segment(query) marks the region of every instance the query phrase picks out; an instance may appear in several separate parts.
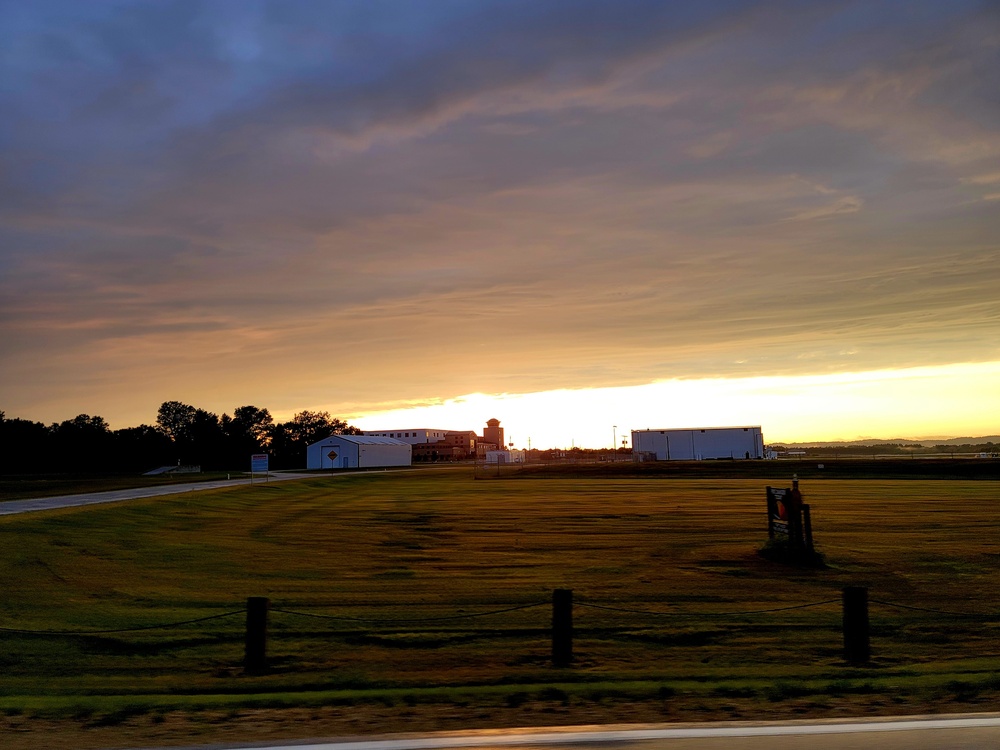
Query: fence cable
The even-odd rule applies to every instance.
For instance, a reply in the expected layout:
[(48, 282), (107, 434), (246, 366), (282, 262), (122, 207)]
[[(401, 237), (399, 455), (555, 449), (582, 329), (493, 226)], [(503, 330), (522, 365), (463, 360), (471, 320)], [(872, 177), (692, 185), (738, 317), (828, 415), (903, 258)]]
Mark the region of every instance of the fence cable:
[(409, 624), (413, 623), (450, 621), (494, 615), (523, 610), (546, 605), (549, 602), (537, 602), (530, 604), (522, 605), (493, 611), (438, 617), (393, 619), (386, 620), (378, 618), (353, 617), (344, 615), (333, 615), (296, 611), (272, 607), (270, 611), (286, 614), (320, 619), (362, 622), (374, 622), (388, 624)]
[(817, 607), (841, 601), (839, 598), (817, 602), (766, 609), (736, 612), (691, 613), (675, 612), (654, 612), (607, 606), (578, 601), (574, 604), (581, 607), (633, 614), (668, 617), (730, 617), (751, 615)]
[(997, 619), (998, 615), (949, 611), (941, 610), (910, 605), (906, 605), (877, 599), (870, 599), (870, 603), (879, 604), (885, 606), (907, 610), (931, 613), (949, 616), (972, 618), (987, 620)]
[[(483, 617), (525, 610), (548, 605), (549, 601), (544, 601), (495, 610), (438, 617), (383, 619), (375, 617), (357, 617), (306, 612), (274, 607), (270, 608), (271, 612), (318, 619), (387, 624), (391, 625), (453, 621)], [(604, 605), (577, 600), (573, 606), (598, 610), (655, 617), (696, 618), (737, 617), (796, 610), (822, 606), (842, 601), (836, 598), (811, 603), (737, 612), (657, 612)], [(49, 630), (0, 627), (0, 632), (16, 634), (71, 636), (104, 635), (167, 629), (232, 617), (246, 614), (244, 609), (194, 619), (126, 628), (91, 630)], [(949, 611), (903, 604), (877, 599), (869, 599), (871, 603), (899, 609), (957, 617), (985, 620), (997, 620), (1000, 615)]]
[(162, 624), (113, 629), (76, 631), (62, 630), (38, 630), (0, 627), (0, 632), (20, 634), (78, 636), (126, 633), (162, 629), (166, 629), (245, 614), (245, 610), (240, 610), (188, 620)]

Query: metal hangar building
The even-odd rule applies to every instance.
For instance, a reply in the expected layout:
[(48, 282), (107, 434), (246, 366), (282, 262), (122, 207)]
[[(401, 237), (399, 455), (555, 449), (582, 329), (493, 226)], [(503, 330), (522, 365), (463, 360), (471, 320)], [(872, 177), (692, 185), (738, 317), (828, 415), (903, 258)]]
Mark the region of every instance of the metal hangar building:
[(756, 426), (734, 427), (632, 430), (631, 435), (633, 453), (637, 459), (650, 458), (657, 460), (753, 459), (764, 459), (764, 447), (761, 426)]
[(343, 435), (335, 434), (307, 447), (307, 469), (381, 468), (385, 467), (410, 466), (412, 459), (412, 446), (402, 440), (364, 435)]

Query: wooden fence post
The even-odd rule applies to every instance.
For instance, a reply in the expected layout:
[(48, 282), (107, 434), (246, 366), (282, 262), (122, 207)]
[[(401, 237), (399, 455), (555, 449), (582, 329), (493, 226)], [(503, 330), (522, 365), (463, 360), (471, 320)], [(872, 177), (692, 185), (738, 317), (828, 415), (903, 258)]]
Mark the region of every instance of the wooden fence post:
[(868, 601), (868, 588), (852, 586), (843, 588), (843, 622), (844, 656), (845, 660), (851, 663), (867, 663), (870, 659), (870, 643)]
[(776, 515), (776, 511), (771, 490), (772, 490), (771, 486), (766, 486), (767, 511), (768, 521), (768, 535), (770, 540), (775, 539), (774, 523), (774, 519)]
[(567, 667), (573, 660), (573, 633), (572, 590), (566, 589), (557, 589), (553, 591), (552, 606), (552, 662), (555, 667)]
[(246, 620), (245, 655), (244, 667), (246, 672), (261, 672), (266, 670), (267, 664), (266, 652), (267, 648), (267, 629), (270, 600), (265, 597), (249, 597), (247, 601)]

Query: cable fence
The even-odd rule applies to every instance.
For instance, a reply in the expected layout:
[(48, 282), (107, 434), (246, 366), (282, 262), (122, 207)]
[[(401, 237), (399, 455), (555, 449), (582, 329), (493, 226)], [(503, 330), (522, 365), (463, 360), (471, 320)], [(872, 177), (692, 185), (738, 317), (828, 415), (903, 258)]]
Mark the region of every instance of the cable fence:
[(242, 615), (244, 614), (244, 610), (237, 610), (219, 614), (180, 621), (110, 629), (76, 630), (66, 630), (30, 629), (6, 627), (0, 627), (0, 633), (47, 636), (78, 636), (123, 634), (156, 630), (164, 630)]
[[(60, 638), (134, 634), (170, 630), (246, 617), (242, 633), (228, 626), (223, 631), (228, 640), (244, 639), (243, 669), (248, 673), (263, 673), (269, 669), (269, 641), (289, 634), (296, 619), (311, 621), (320, 626), (308, 635), (335, 638), (346, 633), (380, 635), (399, 633), (461, 633), (491, 637), (503, 635), (551, 639), (551, 666), (568, 667), (574, 662), (574, 641), (576, 637), (634, 636), (637, 630), (663, 628), (665, 624), (677, 623), (679, 627), (739, 627), (739, 620), (765, 619), (764, 623), (752, 623), (756, 629), (789, 629), (787, 618), (781, 623), (766, 618), (778, 615), (808, 613), (811, 619), (794, 621), (805, 627), (842, 631), (844, 660), (850, 664), (866, 664), (872, 659), (870, 604), (895, 613), (911, 613), (992, 625), (1000, 622), (999, 612), (974, 613), (932, 608), (879, 599), (869, 599), (867, 587), (850, 586), (843, 589), (840, 597), (751, 609), (733, 610), (708, 608), (667, 610), (624, 606), (575, 597), (571, 589), (554, 589), (550, 600), (539, 600), (479, 611), (404, 617), (358, 614), (356, 605), (348, 612), (311, 611), (306, 607), (272, 606), (268, 597), (248, 597), (245, 609), (231, 610), (201, 617), (150, 624), (92, 629), (37, 629), (0, 625), (0, 644), (4, 637), (30, 636)], [(927, 624), (926, 618), (901, 623), (893, 619), (893, 627)], [(407, 607), (428, 609), (428, 604), (393, 605), (394, 612)], [(839, 622), (829, 617), (828, 610), (839, 604)], [(549, 607), (549, 616), (540, 618), (532, 612)], [(458, 626), (469, 622), (471, 627), (442, 630), (440, 626)], [(498, 624), (486, 624), (492, 617)]]
[(357, 617), (304, 612), (279, 608), (271, 608), (272, 612), (304, 617), (337, 621), (342, 621), (372, 623), (383, 625), (403, 625), (455, 621), (485, 617), (530, 609), (543, 606), (549, 602), (542, 601), (534, 603), (477, 613), (467, 613), (445, 616), (417, 618), (397, 618)]

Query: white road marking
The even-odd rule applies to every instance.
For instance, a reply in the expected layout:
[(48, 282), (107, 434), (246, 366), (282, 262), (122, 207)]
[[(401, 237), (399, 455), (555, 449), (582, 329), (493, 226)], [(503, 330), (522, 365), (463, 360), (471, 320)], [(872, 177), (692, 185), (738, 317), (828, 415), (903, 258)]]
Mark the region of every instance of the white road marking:
[(943, 718), (893, 719), (807, 723), (728, 724), (719, 725), (607, 729), (566, 729), (542, 731), (500, 730), (479, 732), (457, 735), (449, 733), (430, 736), (270, 745), (259, 744), (236, 747), (232, 750), (331, 750), (420, 750), (479, 747), (505, 747), (531, 745), (557, 745), (603, 743), (624, 743), (655, 740), (804, 736), (936, 730), (952, 730), (1000, 727), (1000, 715), (983, 715)]

